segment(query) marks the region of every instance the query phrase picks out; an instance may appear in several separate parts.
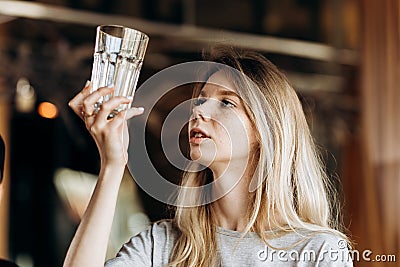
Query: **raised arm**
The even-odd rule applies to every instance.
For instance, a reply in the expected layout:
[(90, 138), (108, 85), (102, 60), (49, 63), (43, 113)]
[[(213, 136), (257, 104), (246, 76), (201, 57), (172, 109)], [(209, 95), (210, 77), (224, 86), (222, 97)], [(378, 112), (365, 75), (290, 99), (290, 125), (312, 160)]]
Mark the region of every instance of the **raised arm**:
[(95, 108), (95, 104), (99, 98), (113, 92), (113, 88), (101, 88), (90, 95), (90, 83), (84, 89), (69, 102), (69, 105), (77, 115), (83, 119), (87, 128), (96, 142), (100, 154), (101, 162), (101, 168), (96, 186), (86, 211), (71, 243), (64, 262), (64, 266), (104, 266), (106, 251), (114, 215), (118, 192), (127, 160), (127, 148), (129, 141), (127, 125), (127, 120), (144, 112), (142, 108), (133, 108), (127, 111), (122, 111), (112, 119), (108, 119), (108, 115), (121, 104), (129, 103), (129, 99), (122, 97), (115, 97), (103, 103), (100, 109), (96, 115)]

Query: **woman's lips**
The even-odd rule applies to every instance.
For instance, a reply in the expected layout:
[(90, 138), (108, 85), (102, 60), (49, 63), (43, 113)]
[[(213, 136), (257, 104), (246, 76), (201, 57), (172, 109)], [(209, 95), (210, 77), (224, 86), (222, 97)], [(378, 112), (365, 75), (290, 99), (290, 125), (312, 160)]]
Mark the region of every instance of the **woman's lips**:
[(210, 138), (207, 133), (206, 133), (202, 130), (198, 128), (193, 128), (190, 132), (190, 136), (189, 143), (195, 144), (199, 144), (203, 141)]

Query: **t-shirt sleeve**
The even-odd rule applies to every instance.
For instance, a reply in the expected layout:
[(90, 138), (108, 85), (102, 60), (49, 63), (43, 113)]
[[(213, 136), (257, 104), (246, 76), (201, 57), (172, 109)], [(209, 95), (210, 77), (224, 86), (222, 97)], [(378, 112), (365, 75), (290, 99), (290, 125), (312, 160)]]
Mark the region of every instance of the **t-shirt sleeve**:
[(131, 238), (121, 249), (117, 254), (115, 258), (108, 260), (105, 264), (106, 267), (132, 266), (136, 267), (149, 266), (163, 266), (168, 263), (176, 238), (176, 232), (170, 221), (166, 220), (154, 223), (148, 227), (148, 229)]
[(108, 260), (105, 264), (106, 267), (132, 266), (138, 267), (145, 266), (152, 266), (153, 239), (152, 234), (152, 226), (148, 226), (150, 227), (137, 235), (133, 237), (126, 243), (125, 243), (117, 254), (115, 258)]

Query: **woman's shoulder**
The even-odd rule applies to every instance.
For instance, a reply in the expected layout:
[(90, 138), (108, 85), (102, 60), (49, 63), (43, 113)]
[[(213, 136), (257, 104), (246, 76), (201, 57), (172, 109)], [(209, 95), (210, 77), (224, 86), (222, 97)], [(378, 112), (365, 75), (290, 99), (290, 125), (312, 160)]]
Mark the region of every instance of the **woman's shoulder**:
[(286, 236), (286, 239), (290, 239), (295, 245), (295, 250), (298, 251), (300, 257), (303, 258), (311, 257), (319, 262), (329, 263), (335, 266), (352, 266), (352, 261), (347, 238), (342, 234), (333, 230), (328, 229), (326, 230), (319, 230), (315, 231), (302, 229), (294, 231)]
[(328, 229), (315, 230), (305, 229), (292, 229), (287, 231), (279, 232), (281, 234), (278, 234), (279, 238), (275, 238), (278, 242), (286, 245), (300, 247), (327, 247), (335, 249), (348, 248), (347, 238), (342, 234), (334, 230)]
[(177, 232), (176, 228), (174, 225), (173, 221), (169, 219), (163, 219), (149, 224), (147, 228), (135, 236), (131, 238), (131, 241), (138, 238), (146, 242), (152, 242), (150, 243), (159, 242), (165, 242), (172, 241), (176, 238)]
[(161, 219), (163, 220), (156, 221), (151, 224), (150, 227), (151, 229), (152, 227), (153, 231), (158, 231), (165, 232), (163, 231), (172, 232), (176, 232), (176, 228), (172, 219)]
[(129, 264), (136, 266), (160, 266), (167, 262), (168, 262), (169, 256), (172, 249), (178, 232), (175, 229), (171, 220), (161, 220), (151, 224), (144, 230), (131, 238), (128, 242), (123, 245), (121, 249), (115, 257), (107, 262), (106, 266), (125, 266)]
[(326, 229), (328, 230), (306, 230), (302, 229), (295, 232), (297, 237), (303, 239), (306, 247), (307, 246), (328, 247), (334, 249), (341, 249), (348, 248), (347, 238), (341, 233), (334, 230)]

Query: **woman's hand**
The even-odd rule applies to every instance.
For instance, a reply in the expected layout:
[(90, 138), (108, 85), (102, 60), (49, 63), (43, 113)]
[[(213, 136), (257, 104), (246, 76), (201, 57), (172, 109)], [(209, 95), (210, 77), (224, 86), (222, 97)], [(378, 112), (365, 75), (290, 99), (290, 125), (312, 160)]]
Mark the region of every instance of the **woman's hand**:
[(116, 116), (110, 119), (109, 115), (122, 104), (129, 104), (132, 100), (125, 97), (113, 97), (109, 100), (102, 103), (100, 110), (96, 111), (95, 104), (102, 97), (114, 92), (114, 88), (104, 87), (99, 89), (92, 93), (90, 93), (91, 84), (89, 82), (79, 94), (74, 97), (69, 103), (69, 105), (78, 116), (85, 122), (86, 126), (96, 143), (100, 154), (102, 165), (121, 166), (125, 166), (128, 158), (127, 150), (129, 142), (129, 137), (127, 125), (127, 120), (143, 113), (143, 108), (133, 108), (119, 112)]

